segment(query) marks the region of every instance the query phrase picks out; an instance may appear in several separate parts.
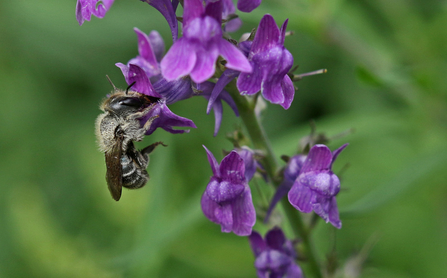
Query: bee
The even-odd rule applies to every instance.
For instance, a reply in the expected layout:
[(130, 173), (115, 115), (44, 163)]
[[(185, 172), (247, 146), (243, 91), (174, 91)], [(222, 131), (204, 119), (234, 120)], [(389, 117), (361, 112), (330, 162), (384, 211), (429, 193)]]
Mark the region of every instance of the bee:
[(104, 113), (98, 116), (96, 120), (96, 135), (100, 150), (105, 153), (105, 159), (107, 171), (106, 178), (109, 190), (114, 200), (118, 201), (120, 199), (123, 187), (134, 189), (143, 187), (150, 178), (146, 170), (149, 163), (149, 154), (159, 145), (165, 145), (161, 142), (154, 143), (140, 150), (135, 149), (133, 141), (141, 141), (151, 126), (152, 122), (159, 116), (152, 117), (141, 127), (139, 119), (145, 116), (151, 111), (159, 98), (149, 96), (133, 91), (128, 91), (136, 82), (132, 83), (125, 91), (117, 89), (109, 79), (115, 91), (105, 99), (99, 107)]

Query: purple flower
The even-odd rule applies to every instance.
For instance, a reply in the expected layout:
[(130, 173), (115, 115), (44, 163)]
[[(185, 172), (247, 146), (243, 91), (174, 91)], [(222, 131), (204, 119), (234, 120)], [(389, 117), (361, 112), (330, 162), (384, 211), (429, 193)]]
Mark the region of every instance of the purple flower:
[(295, 262), (296, 254), (292, 244), (289, 240), (286, 239), (284, 234), (280, 228), (275, 227), (266, 234), (264, 240), (259, 233), (253, 231), (249, 238), (250, 244), (253, 252), (256, 258), (254, 263), (257, 270), (258, 277), (263, 278), (299, 278), (303, 277), (302, 270)]
[(180, 133), (189, 132), (189, 130), (181, 130), (173, 129), (174, 126), (183, 127), (191, 127), (196, 128), (195, 124), (189, 119), (176, 115), (170, 111), (166, 104), (166, 100), (155, 90), (144, 71), (139, 66), (131, 64), (127, 66), (118, 62), (116, 66), (120, 67), (125, 77), (127, 83), (130, 84), (135, 83), (131, 89), (135, 91), (158, 99), (153, 109), (144, 117), (140, 119), (140, 122), (143, 126), (151, 117), (158, 116), (152, 123), (150, 129), (146, 132), (146, 136), (152, 134), (156, 128), (160, 127), (171, 133)]
[[(91, 16), (92, 14), (97, 17), (99, 18), (103, 18), (108, 10), (109, 10), (114, 1), (115, 0), (78, 0), (76, 6), (76, 18), (80, 26), (81, 25), (82, 25), (85, 20), (89, 21), (91, 20)], [(98, 4), (97, 5), (98, 2), (102, 2)]]
[(333, 152), (325, 145), (319, 144), (312, 147), (291, 189), (288, 194), (289, 201), (294, 207), (302, 212), (308, 213), (312, 210), (326, 221), (331, 223), (335, 228), (341, 228), (341, 222), (339, 218), (339, 214), (335, 197), (340, 190), (340, 182), (337, 176), (331, 170), (333, 163), (340, 153), (348, 144), (345, 144)]
[(238, 0), (237, 6), (240, 11), (248, 13), (252, 11), (260, 5), (262, 0)]
[(226, 67), (243, 72), (251, 72), (252, 68), (246, 57), (232, 44), (222, 37), (221, 23), (222, 15), (222, 4), (220, 1), (214, 2), (208, 2), (204, 8), (201, 0), (184, 0), (183, 28), (183, 37), (175, 41), (173, 45), (161, 62), (161, 70), (164, 77), (169, 81), (174, 80), (189, 75), (194, 82), (201, 83), (212, 77), (215, 71), (215, 62), (220, 54), (227, 62)]
[(256, 212), (252, 201), (251, 192), (245, 177), (245, 168), (244, 161), (236, 151), (230, 152), (222, 161), (220, 166), (211, 152), (204, 146), (212, 169), (213, 174), (203, 195), (201, 201), (202, 210), (206, 217), (211, 221), (221, 225), (221, 230), (226, 233), (233, 232), (237, 235), (242, 236), (250, 235), (256, 220)]
[(293, 65), (293, 56), (284, 46), (285, 32), (288, 20), (285, 21), (280, 30), (277, 26), (272, 16), (267, 13), (261, 20), (259, 25), (248, 56), (249, 61), (253, 68), (251, 73), (242, 72), (239, 76), (237, 83), (237, 87), (242, 94), (252, 95), (260, 91), (265, 99), (275, 104), (280, 104), (285, 110), (289, 108), (293, 100), (295, 90), (292, 82), (290, 78), (287, 74)]
[(276, 190), (275, 194), (272, 199), (269, 206), (264, 222), (267, 222), (269, 218), (271, 213), (278, 202), (289, 192), (298, 176), (303, 165), (306, 159), (306, 155), (296, 155), (290, 158), (284, 170), (283, 176), (283, 180)]
[[(148, 35), (136, 28), (134, 29), (138, 38), (138, 49), (139, 55), (128, 62), (127, 66), (120, 63), (116, 65), (125, 70), (132, 64), (138, 66), (143, 69), (147, 76), (153, 84), (153, 88), (164, 100), (167, 105), (195, 96), (202, 96), (208, 100), (215, 84), (207, 81), (200, 84), (193, 83), (189, 77), (186, 77), (171, 81), (166, 80), (161, 74), (159, 63), (164, 54), (164, 43), (162, 38), (157, 31), (153, 31)], [(237, 117), (238, 113), (235, 103), (228, 93), (225, 91), (218, 97), (218, 101), (213, 103), (210, 109), (214, 109), (215, 119), (215, 128), (214, 135), (217, 135), (222, 119), (223, 109), (222, 104), (222, 100), (226, 102), (233, 110)]]

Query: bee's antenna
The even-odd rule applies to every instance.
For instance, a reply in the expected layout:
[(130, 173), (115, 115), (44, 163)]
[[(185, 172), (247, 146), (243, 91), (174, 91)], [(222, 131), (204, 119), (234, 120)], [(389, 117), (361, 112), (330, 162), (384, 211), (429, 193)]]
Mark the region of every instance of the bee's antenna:
[(128, 94), (128, 90), (137, 82), (135, 81), (129, 85), (126, 90), (125, 94), (127, 95)]
[(106, 77), (108, 80), (110, 84), (111, 84), (115, 91), (118, 89), (116, 87), (111, 80), (107, 74)]

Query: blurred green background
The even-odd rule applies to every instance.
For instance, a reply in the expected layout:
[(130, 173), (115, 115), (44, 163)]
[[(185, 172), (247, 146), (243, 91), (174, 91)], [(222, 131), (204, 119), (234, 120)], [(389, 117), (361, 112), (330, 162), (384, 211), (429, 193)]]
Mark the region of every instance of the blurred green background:
[[(96, 149), (94, 124), (100, 101), (111, 89), (105, 77), (107, 73), (119, 88), (127, 86), (115, 62), (126, 62), (137, 54), (137, 40), (132, 28), (137, 27), (145, 32), (159, 30), (168, 47), (171, 43), (170, 33), (164, 18), (150, 6), (139, 1), (116, 1), (104, 19), (94, 18), (80, 27), (75, 18), (75, 1), (0, 1), (0, 77), (1, 91), (0, 126), (0, 277), (255, 277), (254, 260), (246, 238), (220, 232), (220, 227), (208, 221), (201, 213), (199, 201), (211, 173), (202, 145), (206, 145), (221, 160), (221, 150), (233, 147), (223, 136), (241, 123), (225, 105), (223, 125), (217, 137), (213, 138), (214, 116), (205, 114), (206, 99), (194, 98), (170, 106), (174, 113), (192, 119), (198, 127), (188, 134), (174, 135), (159, 130), (140, 143), (140, 147), (161, 140), (170, 146), (154, 151), (148, 170), (152, 178), (144, 189), (125, 191), (120, 202), (113, 201), (106, 187), (104, 156)], [(340, 268), (366, 245), (372, 244), (361, 277), (447, 277), (447, 147), (447, 77), (447, 2), (438, 0), (348, 1), (264, 0), (260, 7), (250, 14), (239, 14), (245, 23), (235, 38), (255, 27), (264, 13), (271, 13), (279, 25), (287, 18), (294, 35), (286, 38), (286, 46), (294, 56), (298, 74), (326, 67), (328, 74), (306, 78), (300, 82), (292, 107), (287, 111), (270, 104), (262, 119), (277, 154), (294, 154), (300, 138), (310, 133), (309, 120), (314, 119), (319, 131), (332, 136), (353, 127), (356, 132), (330, 143), (331, 150), (346, 142), (351, 143), (333, 166), (337, 174), (348, 164), (342, 175), (342, 192), (337, 196), (344, 228), (336, 231), (331, 225), (320, 222), (313, 237), (321, 260), (336, 249)], [(255, 196), (255, 204), (262, 200)]]

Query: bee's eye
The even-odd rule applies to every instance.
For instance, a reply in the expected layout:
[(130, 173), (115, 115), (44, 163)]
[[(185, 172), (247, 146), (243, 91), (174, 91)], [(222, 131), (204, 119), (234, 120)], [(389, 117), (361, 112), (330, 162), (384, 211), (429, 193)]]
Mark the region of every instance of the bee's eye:
[(124, 99), (119, 101), (119, 104), (122, 105), (134, 107), (141, 107), (143, 104), (141, 100), (137, 98), (126, 98)]

